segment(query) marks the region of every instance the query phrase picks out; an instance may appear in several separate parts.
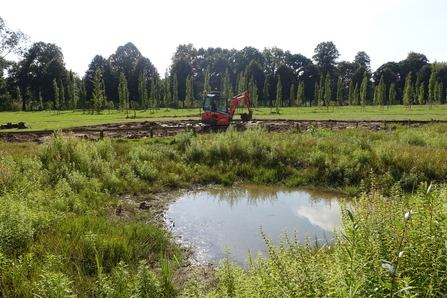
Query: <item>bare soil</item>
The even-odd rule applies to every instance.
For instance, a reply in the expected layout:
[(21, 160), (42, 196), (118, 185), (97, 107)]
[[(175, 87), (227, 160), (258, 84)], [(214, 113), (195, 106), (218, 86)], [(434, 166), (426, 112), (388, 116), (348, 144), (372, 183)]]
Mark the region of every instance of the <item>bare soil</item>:
[[(78, 138), (96, 138), (101, 136), (101, 129), (103, 136), (112, 138), (141, 139), (153, 137), (161, 137), (174, 136), (188, 128), (189, 129), (194, 129), (197, 134), (207, 133), (217, 131), (200, 123), (200, 120), (179, 120), (177, 121), (141, 121), (121, 123), (117, 123), (83, 127), (72, 128), (71, 130)], [(311, 126), (315, 128), (331, 129), (364, 128), (368, 128), (372, 130), (391, 129), (396, 125), (422, 125), (430, 122), (402, 121), (336, 121), (332, 120), (323, 121), (301, 120), (279, 120), (258, 120), (247, 122), (235, 121), (231, 124), (241, 130), (251, 127), (261, 125), (267, 127), (269, 131), (281, 133), (289, 131), (305, 131)], [(2, 132), (0, 129), (0, 141), (5, 142), (34, 142), (41, 143), (48, 142), (53, 137), (51, 132), (28, 132), (24, 129), (11, 132)]]

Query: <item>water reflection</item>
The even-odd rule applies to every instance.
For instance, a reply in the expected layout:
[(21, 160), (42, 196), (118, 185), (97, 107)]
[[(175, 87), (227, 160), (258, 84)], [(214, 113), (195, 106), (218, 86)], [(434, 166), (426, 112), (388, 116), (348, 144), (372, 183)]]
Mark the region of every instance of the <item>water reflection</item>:
[(176, 234), (183, 243), (191, 245), (195, 248), (195, 261), (199, 263), (217, 263), (223, 256), (224, 247), (228, 246), (234, 258), (242, 264), (249, 250), (255, 255), (258, 251), (262, 252), (266, 249), (259, 231), (261, 223), (265, 232), (271, 235), (274, 241), (277, 241), (286, 228), (291, 234), (295, 228), (303, 241), (307, 232), (312, 237), (323, 238), (332, 236), (332, 229), (340, 224), (340, 213), (336, 195), (332, 193), (317, 191), (301, 191), (285, 188), (255, 185), (245, 185), (232, 188), (212, 189), (190, 193), (179, 199), (167, 212), (167, 218)]

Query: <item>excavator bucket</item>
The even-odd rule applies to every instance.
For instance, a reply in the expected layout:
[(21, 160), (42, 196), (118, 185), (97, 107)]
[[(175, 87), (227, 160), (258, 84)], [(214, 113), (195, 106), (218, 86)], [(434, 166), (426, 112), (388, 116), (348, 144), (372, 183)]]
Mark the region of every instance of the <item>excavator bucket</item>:
[(242, 115), (241, 113), (241, 119), (243, 122), (247, 122), (252, 120), (252, 114), (243, 113)]

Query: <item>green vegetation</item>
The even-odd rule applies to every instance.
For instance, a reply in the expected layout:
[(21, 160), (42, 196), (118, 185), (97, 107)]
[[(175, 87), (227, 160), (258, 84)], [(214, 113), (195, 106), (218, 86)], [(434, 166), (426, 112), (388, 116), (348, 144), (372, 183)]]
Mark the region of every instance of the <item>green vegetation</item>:
[[(83, 140), (59, 133), (47, 145), (0, 143), (0, 297), (165, 297), (182, 296), (237, 297), (256, 296), (267, 297), (319, 297), (327, 295), (335, 297), (408, 297), (417, 295), (435, 298), (446, 293), (446, 226), (445, 215), (447, 204), (445, 181), (447, 174), (447, 126), (443, 124), (429, 124), (425, 126), (398, 126), (375, 132), (364, 129), (324, 130), (312, 125), (305, 132), (270, 133), (261, 127), (243, 132), (230, 129), (224, 133), (195, 136), (188, 133), (169, 138), (131, 141), (119, 139)], [(168, 200), (158, 198), (160, 193), (181, 188), (190, 189), (198, 185), (218, 184), (231, 185), (242, 181), (263, 184), (282, 184), (294, 187), (329, 187), (356, 196), (344, 206), (344, 224), (331, 244), (315, 248), (310, 240), (302, 244), (286, 232), (280, 245), (274, 246), (268, 236), (264, 235), (269, 255), (250, 258), (244, 270), (231, 260), (231, 251), (217, 268), (212, 283), (182, 275), (186, 254), (172, 242), (170, 235), (160, 225), (160, 212)]]
[[(447, 105), (421, 106), (413, 106), (409, 111), (405, 105), (395, 105), (384, 109), (378, 106), (371, 106), (367, 107), (363, 110), (357, 106), (347, 106), (330, 109), (315, 107), (285, 107), (281, 108), (280, 113), (272, 113), (272, 109), (259, 107), (254, 109), (253, 120), (272, 120), (277, 119), (322, 121), (327, 120), (344, 121), (348, 119), (351, 121), (417, 121), (446, 120)], [(0, 112), (0, 124), (5, 124), (9, 122), (16, 123), (26, 121), (32, 128), (32, 130), (48, 130), (65, 129), (73, 127), (99, 125), (109, 123), (116, 123), (142, 121), (164, 121), (177, 120), (200, 119), (200, 109), (194, 109), (190, 110), (184, 109), (170, 109), (169, 111), (163, 110), (139, 110), (130, 112), (131, 117), (124, 111), (115, 110), (107, 111), (92, 116), (84, 111), (61, 111), (57, 113), (50, 111), (28, 112)], [(235, 114), (246, 112), (242, 106)], [(241, 117), (236, 115), (235, 120)], [(4, 130), (6, 131), (16, 131), (15, 130)]]

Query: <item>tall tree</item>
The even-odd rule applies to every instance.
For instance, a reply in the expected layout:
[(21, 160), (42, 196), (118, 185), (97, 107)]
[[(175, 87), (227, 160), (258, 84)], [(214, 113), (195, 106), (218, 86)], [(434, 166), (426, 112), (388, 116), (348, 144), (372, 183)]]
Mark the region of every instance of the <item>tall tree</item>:
[(161, 80), (159, 81), (150, 81), (150, 85), (151, 90), (150, 97), (151, 106), (152, 106), (154, 110), (157, 109), (159, 109), (160, 105), (160, 90), (159, 83)]
[(265, 78), (263, 90), (264, 104), (264, 106), (271, 106), (269, 99), (270, 98), (269, 89), (269, 83), (267, 78)]
[(95, 78), (97, 69), (101, 69), (101, 76), (104, 81), (105, 89), (107, 99), (113, 101), (118, 107), (119, 105), (118, 87), (119, 81), (119, 74), (120, 73), (116, 74), (112, 71), (112, 67), (109, 61), (100, 55), (96, 55), (92, 60), (89, 65), (87, 70), (84, 76), (84, 80), (86, 92), (86, 100), (90, 101), (92, 99), (93, 89), (94, 89), (93, 82)]
[(204, 80), (204, 92), (207, 93), (211, 92), (212, 91), (211, 87), (210, 78), (210, 70), (208, 66), (205, 71)]
[(385, 104), (386, 100), (386, 87), (383, 76), (382, 76), (379, 83), (378, 100), (378, 104), (382, 106)]
[(281, 103), (283, 98), (282, 97), (282, 87), (281, 78), (278, 74), (278, 79), (276, 91), (276, 110), (277, 114), (279, 114)]
[(252, 105), (252, 106), (257, 107), (258, 105), (258, 90), (257, 86), (253, 77), (250, 79), (248, 91), (250, 96), (250, 101)]
[(414, 95), (412, 80), (412, 72), (410, 71), (407, 76), (405, 80), (405, 85), (404, 90), (403, 101), (404, 105), (406, 105), (408, 109), (411, 109), (411, 105), (413, 100), (413, 93)]
[(186, 91), (187, 85), (186, 80), (188, 76), (193, 75), (193, 69), (190, 63), (186, 58), (180, 57), (174, 63), (171, 68), (171, 79), (174, 84), (174, 76), (178, 77), (177, 78), (177, 88), (173, 88), (173, 93), (177, 92), (178, 96), (178, 100), (182, 102), (185, 100), (186, 95)]
[(305, 101), (305, 88), (304, 81), (300, 81), (298, 85), (298, 89), (297, 93), (296, 102), (297, 106), (301, 106)]
[(230, 99), (233, 97), (233, 93), (230, 79), (230, 75), (228, 69), (227, 69), (222, 79), (222, 84), (221, 86), (222, 94), (229, 99)]
[(186, 84), (186, 93), (185, 104), (188, 109), (192, 108), (193, 107), (194, 99), (194, 90), (193, 77), (194, 76), (190, 75), (187, 77)]
[(319, 85), (318, 98), (318, 107), (320, 107), (321, 108), (324, 104), (324, 93), (325, 89), (324, 86), (325, 80), (323, 76), (321, 76)]
[(167, 70), (163, 82), (164, 82), (163, 87), (163, 100), (166, 110), (168, 111), (171, 105), (172, 99), (172, 95), (170, 86), (171, 86), (170, 78), (167, 74)]
[(396, 87), (394, 83), (392, 83), (389, 90), (389, 101), (388, 101), (391, 105), (395, 103), (396, 101), (397, 92), (396, 91)]
[(348, 103), (350, 105), (354, 105), (354, 85), (352, 81), (351, 80), (349, 84)]
[(294, 104), (296, 100), (295, 84), (291, 84), (290, 88), (289, 97), (289, 106), (293, 106), (291, 105)]
[(93, 109), (99, 114), (106, 100), (105, 92), (105, 88), (104, 81), (102, 77), (101, 70), (97, 68), (96, 72), (95, 77), (93, 81), (93, 86), (94, 86), (92, 95)]
[(336, 95), (337, 100), (336, 101), (338, 106), (342, 106), (343, 104), (343, 83), (342, 78), (339, 78), (337, 84), (337, 97)]
[[(178, 87), (179, 85), (178, 78), (176, 74), (175, 73), (172, 79), (172, 96), (173, 106), (176, 110), (178, 108), (179, 104), (179, 91), (178, 93), (179, 87)], [(184, 99), (182, 102), (182, 107), (184, 107)], [(186, 88), (186, 85), (185, 86)], [(185, 93), (186, 95), (186, 92)]]
[(78, 90), (76, 86), (76, 79), (73, 71), (69, 71), (68, 74), (68, 86), (67, 90), (69, 106), (70, 109), (75, 110), (77, 107), (77, 103), (79, 99), (79, 94)]
[(317, 46), (314, 50), (314, 54), (313, 58), (316, 62), (324, 76), (330, 71), (332, 76), (335, 69), (337, 61), (340, 55), (337, 48), (332, 41), (328, 42), (323, 42), (317, 45)]
[(60, 81), (60, 89), (59, 87), (60, 97), (59, 95), (60, 104), (62, 111), (65, 107), (65, 90), (62, 80), (58, 80)]
[(126, 111), (126, 115), (128, 116), (129, 111), (128, 111), (130, 107), (129, 92), (127, 80), (123, 71), (120, 74), (120, 78), (118, 88), (118, 94), (119, 98), (120, 108), (122, 111)]
[(421, 82), (418, 90), (418, 96), (417, 94), (418, 103), (422, 105), (425, 101), (425, 82)]
[(12, 53), (21, 56), (26, 52), (26, 47), (29, 41), (29, 37), (25, 34), (19, 30), (13, 30), (7, 27), (5, 22), (1, 16), (0, 18), (0, 58), (3, 59), (8, 55)]
[(358, 66), (362, 66), (366, 68), (366, 69), (370, 69), (370, 59), (369, 55), (368, 55), (363, 51), (359, 51), (356, 55), (354, 59), (354, 63), (358, 65)]
[(368, 91), (367, 93), (368, 87), (368, 80), (367, 73), (365, 70), (364, 75), (364, 77), (362, 81), (362, 83), (360, 87), (360, 98), (362, 109), (363, 111), (366, 107), (367, 99)]
[(437, 89), (437, 72), (435, 71), (433, 71), (430, 77), (429, 82), (428, 95), (428, 99), (430, 106), (430, 108), (435, 100)]
[(324, 86), (324, 101), (327, 108), (328, 110), (330, 105), (332, 96), (331, 85), (331, 80), (329, 72), (326, 75)]
[[(64, 64), (62, 51), (57, 45), (42, 42), (38, 42), (33, 44), (25, 54), (24, 59), (19, 62), (19, 70), (17, 74), (17, 83), (20, 87), (22, 91), (22, 109), (26, 111), (26, 102), (29, 97), (38, 98), (39, 90), (41, 93), (44, 101), (52, 102), (54, 99), (53, 79), (56, 78), (65, 82), (66, 80), (67, 71)], [(25, 90), (29, 90), (31, 92), (25, 92)]]
[(237, 93), (239, 94), (245, 92), (247, 89), (247, 78), (244, 73), (245, 72), (241, 72), (238, 74), (237, 81)]
[(53, 79), (54, 97), (54, 106), (57, 114), (60, 114), (60, 106), (61, 108), (60, 99), (60, 94), (58, 85), (57, 80), (56, 78)]
[(139, 102), (141, 106), (144, 110), (147, 110), (149, 107), (149, 100), (147, 86), (147, 82), (143, 72), (141, 72), (139, 78)]

